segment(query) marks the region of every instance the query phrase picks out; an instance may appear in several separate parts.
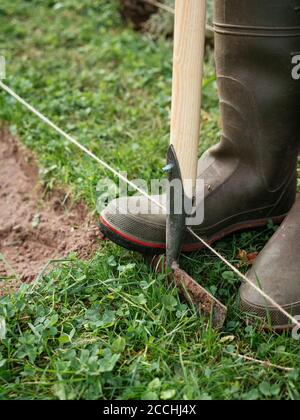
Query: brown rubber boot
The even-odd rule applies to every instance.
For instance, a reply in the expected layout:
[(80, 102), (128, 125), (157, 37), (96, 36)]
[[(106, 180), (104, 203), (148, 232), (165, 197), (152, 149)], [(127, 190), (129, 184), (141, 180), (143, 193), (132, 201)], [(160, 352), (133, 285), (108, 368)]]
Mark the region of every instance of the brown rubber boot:
[[(211, 243), (241, 229), (265, 225), (271, 218), (275, 223), (283, 220), (295, 201), (296, 187), (296, 167), (300, 136), (299, 102), (300, 94), (300, 82), (292, 77), (293, 67), (292, 63), (293, 57), (300, 48), (300, 0), (215, 0), (215, 55), (222, 128), (222, 135), (220, 143), (206, 152), (199, 161), (199, 178), (205, 179), (205, 220), (201, 225), (194, 227), (195, 232)], [(166, 216), (154, 214), (115, 214), (115, 208), (126, 210), (127, 202), (122, 198), (102, 212), (100, 219), (101, 230), (109, 238), (118, 244), (137, 251), (155, 253), (163, 252), (165, 248), (165, 235)], [(196, 250), (203, 246), (187, 233), (183, 248), (185, 252)], [(130, 198), (131, 203), (148, 199)]]
[[(299, 196), (291, 211), (280, 227), (259, 255), (254, 265), (246, 276), (272, 298), (275, 302), (279, 304), (289, 313), (294, 316), (300, 316), (300, 240), (300, 198)], [(266, 319), (267, 322), (271, 321), (273, 330), (283, 330), (292, 327), (291, 321), (277, 309), (273, 307), (256, 291), (250, 286), (245, 283), (240, 290), (241, 307), (244, 311)]]

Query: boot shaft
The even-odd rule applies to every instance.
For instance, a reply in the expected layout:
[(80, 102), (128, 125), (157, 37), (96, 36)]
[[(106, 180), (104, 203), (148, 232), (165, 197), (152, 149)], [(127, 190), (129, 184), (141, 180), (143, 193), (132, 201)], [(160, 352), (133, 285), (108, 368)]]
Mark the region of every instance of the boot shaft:
[(256, 31), (265, 29), (267, 31), (271, 29), (290, 30), (296, 30), (299, 34), (300, 30), (300, 4), (299, 0), (215, 0), (214, 19), (214, 24), (221, 27), (225, 30), (227, 26), (232, 29), (232, 27), (245, 30), (248, 29)]
[(220, 102), (221, 107), (222, 137), (221, 143), (214, 151), (219, 158), (233, 155), (261, 175), (267, 190), (273, 191), (285, 184), (295, 170), (300, 140), (300, 120), (299, 116), (300, 92), (300, 81), (293, 78), (293, 57), (300, 53), (300, 0), (215, 0), (215, 55)]

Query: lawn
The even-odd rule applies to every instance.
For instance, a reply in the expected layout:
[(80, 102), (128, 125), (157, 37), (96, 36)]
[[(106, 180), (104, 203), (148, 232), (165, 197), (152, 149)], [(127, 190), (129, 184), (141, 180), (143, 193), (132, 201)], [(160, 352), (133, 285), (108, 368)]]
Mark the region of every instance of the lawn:
[[(71, 254), (67, 260), (51, 261), (33, 285), (24, 285), (18, 293), (0, 298), (0, 399), (300, 399), (299, 369), (300, 365), (299, 342), (286, 335), (277, 335), (263, 331), (258, 320), (251, 326), (246, 326), (237, 302), (240, 280), (207, 251), (182, 257), (182, 266), (230, 308), (227, 323), (221, 332), (215, 331), (180, 301), (176, 290), (167, 284), (165, 276), (153, 273), (139, 255), (129, 252), (105, 241), (91, 260), (81, 261)], [(0, 7), (0, 50), (7, 60), (7, 84), (61, 127), (114, 167), (127, 172), (130, 179), (141, 178), (148, 179), (161, 177), (168, 141), (171, 88), (172, 44), (168, 39), (155, 40), (145, 34), (135, 32), (122, 24), (117, 8), (117, 1), (69, 0), (58, 2), (51, 0), (18, 1), (2, 0)], [(0, 92), (0, 121), (8, 126), (12, 134), (36, 154), (40, 167), (40, 179), (47, 191), (62, 186), (72, 191), (75, 200), (84, 200), (96, 216), (97, 184), (103, 177), (111, 176), (98, 165), (37, 120), (3, 92)], [(205, 65), (203, 126), (200, 153), (219, 139), (218, 106), (212, 55), (208, 50)], [(245, 273), (247, 266), (238, 256), (241, 250), (250, 253), (260, 251), (276, 227), (270, 224), (266, 229), (234, 235), (216, 245), (218, 250)], [(288, 371), (240, 359), (238, 353), (294, 370)]]

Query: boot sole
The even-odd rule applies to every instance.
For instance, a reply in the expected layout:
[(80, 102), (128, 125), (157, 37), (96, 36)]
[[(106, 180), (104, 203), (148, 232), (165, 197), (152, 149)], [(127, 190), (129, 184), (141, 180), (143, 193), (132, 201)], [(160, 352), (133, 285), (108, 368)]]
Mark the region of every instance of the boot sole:
[[(120, 246), (133, 251), (136, 251), (143, 254), (150, 254), (152, 255), (165, 253), (166, 244), (159, 244), (144, 242), (128, 235), (118, 230), (107, 222), (101, 215), (100, 217), (99, 228), (104, 237), (110, 240)], [(266, 226), (270, 220), (275, 224), (280, 224), (286, 216), (286, 215), (260, 219), (232, 225), (227, 228), (222, 230), (207, 240), (210, 245), (232, 234), (244, 230)], [(193, 244), (183, 245), (182, 250), (184, 253), (188, 253), (198, 251), (206, 247), (201, 243), (200, 242)]]

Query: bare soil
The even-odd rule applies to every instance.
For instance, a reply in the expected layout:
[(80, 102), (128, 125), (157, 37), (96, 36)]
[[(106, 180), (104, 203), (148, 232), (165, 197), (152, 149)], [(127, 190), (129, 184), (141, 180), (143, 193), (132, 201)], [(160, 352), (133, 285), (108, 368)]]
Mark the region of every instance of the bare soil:
[(23, 282), (28, 282), (33, 280), (49, 260), (66, 257), (70, 252), (75, 252), (79, 258), (88, 258), (93, 254), (99, 245), (101, 239), (96, 222), (83, 203), (73, 203), (65, 192), (59, 191), (50, 194), (47, 198), (39, 181), (37, 164), (32, 154), (23, 148), (5, 129), (1, 129), (0, 134), (0, 293), (9, 288), (15, 289)]

